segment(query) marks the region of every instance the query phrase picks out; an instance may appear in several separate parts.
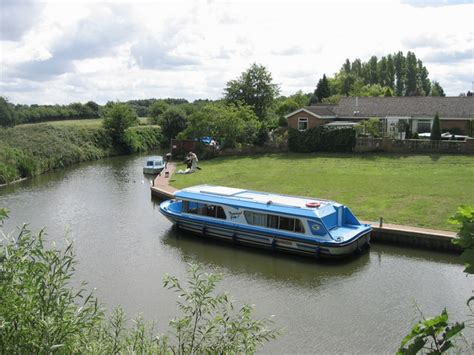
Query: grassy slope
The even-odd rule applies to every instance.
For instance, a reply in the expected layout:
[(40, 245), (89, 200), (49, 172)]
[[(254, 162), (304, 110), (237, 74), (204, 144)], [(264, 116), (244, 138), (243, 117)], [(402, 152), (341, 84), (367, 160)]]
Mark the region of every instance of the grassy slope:
[[(11, 182), (19, 178), (37, 175), (53, 169), (64, 167), (79, 162), (93, 160), (121, 153), (112, 146), (112, 141), (101, 125), (102, 120), (73, 120), (44, 123), (21, 125), (11, 128), (0, 128), (0, 184)], [(138, 126), (132, 128), (134, 133), (131, 151), (147, 150), (158, 145), (161, 138), (158, 126)]]
[(474, 204), (474, 156), (402, 156), (398, 155), (290, 154), (275, 154), (262, 156), (223, 158), (200, 162), (202, 170), (193, 175), (174, 175), (172, 185), (178, 188), (204, 183), (307, 196), (331, 199), (348, 205), (360, 219), (374, 221), (382, 215), (387, 223), (392, 223), (448, 230), (456, 230), (454, 226), (448, 224), (447, 220), (456, 210), (459, 204)]

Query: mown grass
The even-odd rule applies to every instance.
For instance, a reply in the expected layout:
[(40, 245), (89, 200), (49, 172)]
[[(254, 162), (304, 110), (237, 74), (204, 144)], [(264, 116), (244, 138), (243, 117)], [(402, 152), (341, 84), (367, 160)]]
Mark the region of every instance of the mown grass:
[(456, 230), (455, 226), (448, 224), (447, 220), (461, 204), (474, 204), (474, 156), (445, 155), (441, 156), (417, 155), (408, 156), (373, 154), (362, 155), (342, 154), (294, 154), (290, 153), (244, 157), (228, 157), (198, 162), (202, 169), (195, 174), (173, 176), (171, 184), (178, 188), (200, 184), (213, 184), (296, 195), (309, 196), (331, 199), (347, 205), (361, 220), (374, 221), (383, 215), (385, 222), (445, 230)]

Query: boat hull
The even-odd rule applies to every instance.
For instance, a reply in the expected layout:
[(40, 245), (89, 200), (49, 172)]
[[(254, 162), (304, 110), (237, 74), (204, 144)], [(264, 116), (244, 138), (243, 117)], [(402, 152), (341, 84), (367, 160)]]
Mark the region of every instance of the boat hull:
[(171, 211), (164, 206), (160, 206), (160, 212), (172, 222), (178, 229), (187, 231), (202, 236), (222, 240), (227, 242), (272, 250), (277, 251), (314, 257), (345, 257), (361, 251), (367, 248), (370, 242), (370, 230), (356, 236), (347, 242), (341, 243), (320, 242), (316, 240), (300, 239), (295, 237), (276, 235), (277, 233), (257, 231), (253, 230), (247, 226), (242, 226), (222, 223), (206, 220), (201, 220), (198, 218), (191, 218), (182, 214)]
[(163, 170), (165, 168), (161, 167), (159, 168), (149, 167), (144, 167), (143, 169), (143, 173), (152, 175), (156, 175), (160, 174)]

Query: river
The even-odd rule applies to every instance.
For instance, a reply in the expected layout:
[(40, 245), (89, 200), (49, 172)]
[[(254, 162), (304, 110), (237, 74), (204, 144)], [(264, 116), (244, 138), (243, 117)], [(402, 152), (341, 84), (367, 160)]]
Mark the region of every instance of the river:
[(208, 241), (173, 230), (170, 223), (159, 212), (159, 202), (151, 199), (148, 178), (142, 174), (143, 154), (85, 163), (46, 174), (0, 189), (0, 206), (9, 207), (11, 214), (3, 229), (9, 231), (26, 221), (34, 231), (47, 226), (48, 238), (62, 244), (66, 238), (73, 240), (78, 262), (76, 279), (87, 281), (108, 309), (120, 304), (131, 318), (141, 312), (147, 320), (156, 320), (158, 330), (165, 331), (168, 320), (177, 313), (175, 305), (176, 295), (162, 287), (163, 275), (169, 273), (184, 279), (188, 262), (199, 262), (207, 270), (217, 268), (225, 276), (218, 289), (229, 291), (238, 302), (254, 304), (259, 318), (274, 315), (275, 327), (283, 328), (283, 334), (262, 349), (261, 353), (394, 353), (405, 335), (420, 317), (417, 306), (428, 316), (439, 314), (445, 306), (453, 320), (465, 320), (468, 309), (465, 304), (473, 289), (472, 278), (466, 277), (458, 257), (454, 255), (376, 244), (366, 254), (341, 262), (321, 261), (272, 253)]

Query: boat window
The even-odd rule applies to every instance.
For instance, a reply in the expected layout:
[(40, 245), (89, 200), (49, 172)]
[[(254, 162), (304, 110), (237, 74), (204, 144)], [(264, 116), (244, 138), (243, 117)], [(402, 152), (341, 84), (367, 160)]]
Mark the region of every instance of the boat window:
[(266, 219), (267, 215), (265, 214), (248, 211), (244, 211), (244, 215), (248, 224), (250, 225), (265, 226), (266, 226)]
[(300, 220), (298, 219), (296, 219), (295, 222), (295, 232), (304, 233), (304, 228)]
[(216, 206), (216, 217), (220, 219), (226, 219), (226, 215), (223, 208), (220, 206)]
[(200, 215), (210, 217), (222, 219), (226, 219), (225, 213), (222, 207), (214, 205), (210, 205), (182, 200), (182, 210), (184, 213), (188, 213)]
[(280, 221), (279, 225), (279, 229), (291, 231), (294, 231), (295, 223), (295, 219), (292, 218), (280, 217), (279, 220)]
[(267, 222), (267, 227), (272, 228), (278, 229), (278, 221), (279, 217), (274, 215), (268, 215)]
[(153, 166), (153, 161), (148, 161), (147, 164), (147, 166)]
[(246, 220), (249, 225), (264, 226), (269, 228), (285, 230), (300, 233), (304, 233), (304, 228), (300, 220), (292, 218), (282, 217), (276, 215), (266, 214), (248, 211), (244, 211), (244, 215)]

